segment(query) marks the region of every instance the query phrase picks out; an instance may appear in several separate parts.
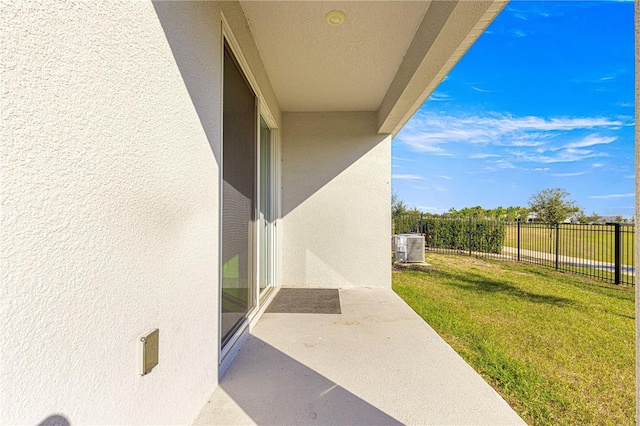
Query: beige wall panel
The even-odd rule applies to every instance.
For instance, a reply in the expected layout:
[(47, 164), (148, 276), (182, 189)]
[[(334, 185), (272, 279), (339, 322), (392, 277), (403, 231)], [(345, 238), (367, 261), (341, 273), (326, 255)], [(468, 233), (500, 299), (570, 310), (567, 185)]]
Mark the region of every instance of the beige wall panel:
[(390, 287), (390, 232), (391, 227), (390, 210), (390, 136), (377, 134), (377, 114), (368, 112), (336, 112), (332, 113), (283, 113), (283, 231), (283, 270), (282, 285), (288, 286), (337, 287)]
[[(217, 382), (218, 324), (218, 248), (220, 117), (220, 14), (215, 3), (115, 2), (90, 1), (52, 2), (44, 1), (3, 3), (0, 19), (3, 36), (2, 72), (1, 217), (0, 359), (0, 423), (37, 424), (53, 414), (65, 417), (72, 424), (188, 424), (195, 419)], [(152, 328), (160, 328), (159, 363), (147, 377), (137, 373), (137, 335)]]

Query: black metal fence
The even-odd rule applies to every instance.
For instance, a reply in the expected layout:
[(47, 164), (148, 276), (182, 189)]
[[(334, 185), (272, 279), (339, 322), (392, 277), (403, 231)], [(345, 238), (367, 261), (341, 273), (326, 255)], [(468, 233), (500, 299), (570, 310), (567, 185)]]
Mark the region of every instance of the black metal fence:
[(394, 233), (419, 233), (425, 235), (425, 243), (428, 251), (436, 251), (462, 253), (479, 256), (530, 262), (560, 270), (580, 274), (611, 283), (635, 285), (635, 232), (633, 224), (577, 224), (565, 223), (559, 224), (507, 222), (487, 220), (438, 218), (425, 215), (402, 215), (394, 219)]

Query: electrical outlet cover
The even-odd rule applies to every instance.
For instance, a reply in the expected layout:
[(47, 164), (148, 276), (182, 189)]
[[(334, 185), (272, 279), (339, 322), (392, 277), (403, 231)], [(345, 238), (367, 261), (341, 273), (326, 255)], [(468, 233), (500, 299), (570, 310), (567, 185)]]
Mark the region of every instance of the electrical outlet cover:
[(158, 363), (159, 359), (159, 329), (155, 329), (138, 337), (138, 343), (139, 351), (138, 356), (139, 361), (138, 363), (139, 375), (147, 375)]

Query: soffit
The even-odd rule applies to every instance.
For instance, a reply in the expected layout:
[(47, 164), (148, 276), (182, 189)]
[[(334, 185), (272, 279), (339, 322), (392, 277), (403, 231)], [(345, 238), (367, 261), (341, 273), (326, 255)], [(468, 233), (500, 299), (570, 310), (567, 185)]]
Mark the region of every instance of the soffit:
[[(429, 6), (430, 1), (349, 1), (345, 2), (319, 1), (243, 1), (241, 4), (282, 111), (377, 111)], [(346, 20), (341, 26), (331, 26), (324, 21), (325, 14), (334, 8), (346, 13)]]

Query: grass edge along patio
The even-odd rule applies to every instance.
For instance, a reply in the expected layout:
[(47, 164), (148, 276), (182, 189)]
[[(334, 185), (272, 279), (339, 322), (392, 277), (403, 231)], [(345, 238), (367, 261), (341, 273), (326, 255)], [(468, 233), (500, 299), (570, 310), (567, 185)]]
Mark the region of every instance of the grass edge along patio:
[(634, 350), (635, 324), (634, 289), (596, 281), (591, 278), (559, 272), (533, 264), (447, 253), (427, 253), (427, 265), (397, 264), (393, 276), (393, 289), (493, 386), (529, 424), (635, 424), (635, 389)]

